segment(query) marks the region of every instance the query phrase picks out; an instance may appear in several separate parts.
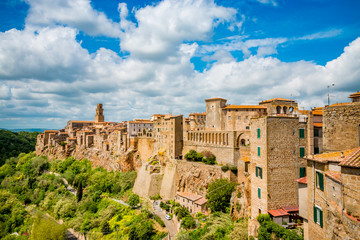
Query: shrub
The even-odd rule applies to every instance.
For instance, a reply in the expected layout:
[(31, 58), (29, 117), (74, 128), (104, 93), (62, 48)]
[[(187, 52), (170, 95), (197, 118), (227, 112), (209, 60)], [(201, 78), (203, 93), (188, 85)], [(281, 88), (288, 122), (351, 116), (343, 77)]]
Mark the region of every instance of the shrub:
[(104, 235), (108, 235), (107, 234), (111, 233), (110, 228), (108, 221), (106, 221), (102, 224), (101, 231)]
[(178, 220), (180, 220), (187, 216), (190, 216), (190, 213), (188, 209), (182, 206), (181, 207), (177, 207), (174, 211), (174, 213), (177, 217)]
[(221, 169), (223, 172), (227, 172), (229, 170), (229, 166), (227, 165), (223, 166), (222, 165)]
[(195, 219), (194, 221), (193, 217), (189, 216), (187, 216), (183, 218), (181, 222), (181, 227), (187, 229), (191, 229), (195, 228), (196, 224)]
[(170, 206), (167, 204), (163, 202), (161, 202), (160, 205), (160, 207), (166, 211), (170, 211)]
[(164, 222), (159, 216), (155, 215), (154, 216), (155, 221), (159, 223), (161, 227), (165, 227), (165, 223)]
[(235, 188), (235, 184), (225, 179), (216, 179), (209, 184), (209, 187), (207, 192), (206, 197), (208, 200), (207, 204), (210, 208), (212, 212), (215, 212), (219, 211), (223, 212), (227, 212), (227, 210), (230, 206), (230, 201), (232, 193), (233, 192)]
[(204, 151), (203, 153), (202, 151), (202, 155), (205, 157), (202, 159), (203, 163), (210, 165), (212, 165), (216, 164), (216, 156), (210, 152), (208, 151)]
[(204, 157), (203, 154), (199, 153), (198, 153), (194, 150), (190, 150), (189, 152), (185, 154), (184, 158), (189, 161), (202, 161), (203, 157)]
[(133, 208), (137, 206), (140, 202), (140, 197), (136, 194), (131, 194), (128, 201), (129, 206)]
[(155, 200), (153, 201), (160, 200), (163, 198), (159, 195), (161, 194), (156, 194), (158, 195), (152, 196), (151, 195), (150, 200)]

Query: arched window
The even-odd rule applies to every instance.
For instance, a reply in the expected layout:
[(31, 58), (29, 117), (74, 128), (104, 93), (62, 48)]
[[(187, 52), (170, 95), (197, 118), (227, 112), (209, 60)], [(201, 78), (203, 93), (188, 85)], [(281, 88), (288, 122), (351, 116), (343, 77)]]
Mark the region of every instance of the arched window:
[(245, 146), (246, 144), (245, 143), (245, 139), (241, 139), (241, 146)]
[(285, 105), (283, 108), (283, 113), (286, 114), (287, 114), (287, 107)]
[(281, 114), (281, 106), (277, 106), (276, 108), (277, 114)]

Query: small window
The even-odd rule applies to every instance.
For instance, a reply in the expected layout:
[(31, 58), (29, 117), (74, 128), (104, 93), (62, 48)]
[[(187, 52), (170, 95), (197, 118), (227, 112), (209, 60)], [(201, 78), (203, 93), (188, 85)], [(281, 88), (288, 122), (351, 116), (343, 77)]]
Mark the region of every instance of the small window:
[(305, 136), (305, 129), (299, 129), (299, 136), (300, 138), (304, 138)]
[(314, 222), (322, 227), (323, 227), (323, 211), (318, 207), (314, 206)]
[(246, 130), (249, 130), (250, 128), (250, 126), (246, 126)]
[(299, 172), (299, 177), (301, 178), (306, 176), (306, 168), (304, 167), (300, 167)]
[(319, 154), (320, 150), (319, 152), (319, 147), (315, 147), (314, 150), (314, 154)]
[(299, 151), (300, 149), (300, 156), (301, 158), (305, 156), (305, 148), (304, 147), (300, 147)]
[(260, 128), (258, 128), (257, 131), (257, 138), (260, 138)]
[(238, 120), (241, 120), (241, 116), (238, 116)]
[(314, 131), (314, 137), (319, 137), (320, 133), (319, 135), (319, 129), (315, 128)]
[(323, 191), (324, 189), (324, 182), (323, 173), (316, 171), (316, 187)]
[(231, 120), (231, 116), (228, 116), (228, 120)]
[(256, 177), (260, 177), (262, 180), (263, 177), (262, 172), (262, 168), (260, 167), (256, 167)]
[(258, 188), (258, 198), (261, 199), (261, 190), (262, 189)]
[(257, 148), (258, 156), (260, 156), (261, 155), (261, 153), (260, 155), (261, 151), (260, 147)]

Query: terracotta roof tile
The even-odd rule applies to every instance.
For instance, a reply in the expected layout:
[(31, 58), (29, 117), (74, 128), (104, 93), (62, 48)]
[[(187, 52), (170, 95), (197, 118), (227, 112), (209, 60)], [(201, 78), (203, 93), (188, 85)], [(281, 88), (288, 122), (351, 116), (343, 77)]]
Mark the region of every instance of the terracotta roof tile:
[(323, 125), (323, 123), (313, 123), (313, 126), (316, 127), (322, 127)]
[(229, 105), (223, 108), (224, 109), (266, 109), (266, 107), (257, 105)]
[(344, 166), (351, 167), (360, 168), (360, 147), (359, 147), (349, 155), (344, 158), (340, 163), (339, 165)]
[(275, 210), (269, 210), (268, 213), (273, 216), (276, 217), (282, 216), (286, 216), (290, 214), (285, 211), (286, 210), (281, 209), (277, 209)]
[(267, 103), (275, 101), (291, 102), (295, 102), (296, 101), (292, 100), (281, 98), (272, 98), (274, 99), (265, 100), (261, 102), (260, 103), (260, 104), (265, 103)]
[(205, 99), (205, 101), (218, 100), (225, 100), (227, 99), (217, 97), (213, 98)]
[(333, 171), (327, 171), (326, 170), (325, 175), (337, 182), (341, 183), (341, 173)]
[(201, 196), (193, 193), (185, 192), (179, 192), (176, 194), (182, 197), (186, 198), (192, 201), (196, 201), (204, 197)]
[(337, 106), (343, 106), (350, 105), (353, 103), (349, 102), (347, 103), (337, 103), (330, 105), (330, 107)]
[[(345, 151), (331, 152), (313, 155), (308, 156), (304, 157), (309, 160), (326, 163), (327, 162), (342, 162), (346, 157), (354, 152), (357, 148), (354, 149), (346, 150)], [(344, 157), (342, 157), (342, 152), (343, 154)], [(360, 168), (360, 165), (359, 166)]]
[(202, 205), (206, 203), (207, 203), (208, 200), (205, 198), (203, 197), (201, 198), (196, 201), (195, 200), (195, 204)]
[(352, 94), (348, 97), (350, 98), (353, 98), (360, 97), (360, 92), (357, 92)]
[(296, 182), (304, 184), (307, 184), (307, 176), (304, 177), (296, 180)]
[(299, 206), (298, 205), (294, 205), (292, 206), (282, 207), (283, 210), (289, 213), (290, 212), (298, 212), (299, 210)]

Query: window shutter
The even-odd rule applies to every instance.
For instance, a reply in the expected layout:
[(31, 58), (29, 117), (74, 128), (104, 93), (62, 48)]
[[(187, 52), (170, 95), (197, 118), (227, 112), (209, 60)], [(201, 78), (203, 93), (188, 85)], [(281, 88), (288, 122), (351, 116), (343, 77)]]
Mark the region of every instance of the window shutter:
[(260, 200), (261, 196), (261, 190), (262, 189), (258, 188), (258, 197)]
[(259, 174), (258, 171), (258, 167), (256, 167), (256, 176), (257, 178)]
[(325, 190), (324, 189), (323, 174), (319, 172), (319, 186), (321, 190)]
[(260, 174), (259, 173), (261, 180), (262, 178), (262, 168), (259, 168)]
[(304, 167), (300, 167), (300, 171), (299, 176), (301, 178), (306, 176), (306, 168)]
[(314, 210), (313, 214), (314, 216), (314, 222), (317, 223), (317, 208), (314, 206), (313, 208)]
[(260, 138), (260, 128), (258, 128), (257, 131), (257, 138)]
[(320, 216), (319, 223), (320, 221), (320, 226), (323, 227), (323, 211), (319, 209)]
[(258, 147), (258, 156), (260, 156), (260, 147)]
[(299, 136), (300, 138), (304, 138), (305, 136), (305, 129), (299, 129)]
[(300, 157), (304, 157), (305, 155), (305, 148), (304, 147), (300, 147)]

